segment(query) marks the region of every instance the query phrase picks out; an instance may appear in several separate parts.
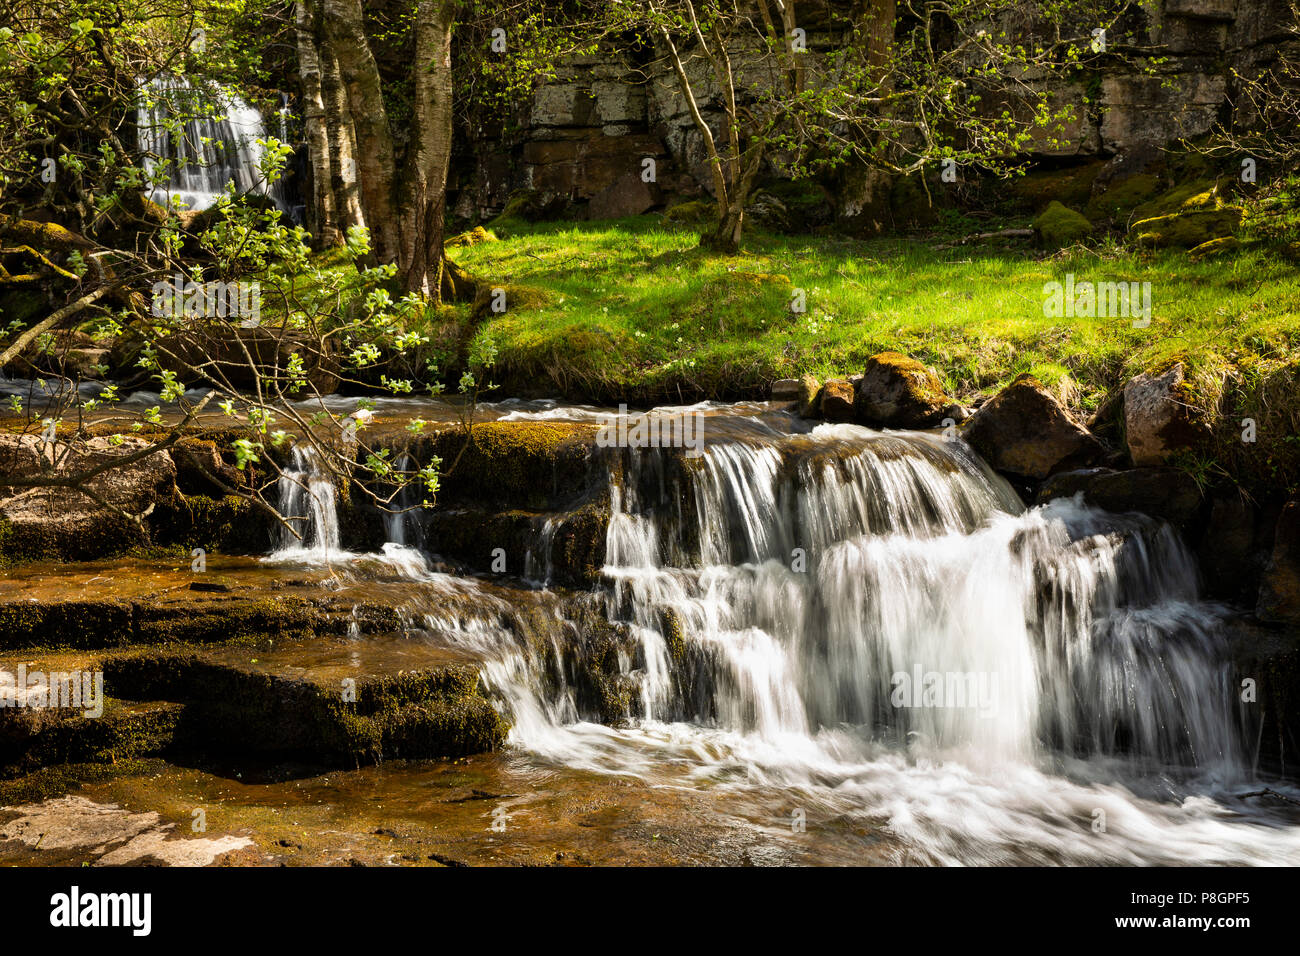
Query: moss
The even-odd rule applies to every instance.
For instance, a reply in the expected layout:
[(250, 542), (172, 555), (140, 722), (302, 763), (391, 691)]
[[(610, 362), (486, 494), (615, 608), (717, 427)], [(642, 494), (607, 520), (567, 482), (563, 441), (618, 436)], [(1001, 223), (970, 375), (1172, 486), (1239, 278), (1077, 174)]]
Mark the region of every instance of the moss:
[(1160, 192), (1160, 180), (1153, 174), (1143, 173), (1128, 177), (1092, 198), (1085, 209), (1088, 218), (1094, 220), (1106, 219), (1117, 222), (1126, 222), (1130, 217), (1132, 210), (1158, 196)]
[(1218, 209), (1177, 213), (1134, 222), (1129, 234), (1131, 239), (1142, 247), (1171, 247), (1192, 248), (1215, 239), (1231, 235), (1240, 226), (1243, 210), (1238, 206), (1224, 206)]
[(446, 248), (458, 248), (477, 245), (488, 242), (498, 241), (497, 236), (480, 225), (468, 231), (452, 237), (446, 240), (445, 244)]
[(1241, 246), (1240, 240), (1232, 236), (1226, 236), (1204, 242), (1190, 249), (1188, 255), (1193, 259), (1197, 260), (1215, 257), (1228, 253), (1237, 252)]
[(1089, 203), (1094, 183), (1099, 173), (1106, 165), (1102, 162), (1094, 162), (1087, 165), (1056, 170), (1034, 172), (1012, 181), (1011, 188), (1013, 192), (1032, 206), (1035, 212), (1040, 211), (1055, 201), (1070, 207), (1081, 207)]
[(474, 320), (481, 321), (508, 313), (537, 309), (546, 305), (550, 300), (549, 294), (534, 287), (508, 283), (495, 284), (484, 282), (479, 285), (471, 309), (471, 315)]
[(1087, 237), (1093, 230), (1088, 218), (1054, 200), (1034, 221), (1033, 226), (1040, 243), (1047, 248), (1058, 248), (1071, 245)]
[(444, 473), (439, 494), (439, 504), (468, 504), (543, 511), (568, 510), (566, 506), (594, 495), (605, 484), (606, 472), (594, 465), (596, 426), (584, 423), (534, 422), (488, 422), (475, 424), (467, 441), (464, 430), (449, 427), (415, 442), (406, 449), (418, 461), (429, 461), (435, 455), (443, 460)]
[(162, 754), (173, 745), (184, 707), (173, 702), (132, 705), (109, 699), (100, 717), (84, 717), (78, 713), (58, 710), (24, 710), (5, 712), (0, 719), (0, 775), (15, 776), (33, 771), (39, 767), (65, 763), (113, 763), (119, 760)]
[(110, 764), (98, 763), (70, 763), (42, 768), (18, 779), (0, 781), (0, 805), (10, 806), (41, 802), (49, 798), (61, 796), (86, 784), (156, 772), (160, 762), (156, 759), (122, 759)]
[(1135, 207), (1132, 213), (1132, 220), (1137, 221), (1186, 211), (1214, 209), (1218, 201), (1217, 188), (1213, 181), (1201, 180), (1175, 187), (1152, 200)]
[(698, 227), (712, 223), (717, 219), (717, 208), (716, 203), (710, 200), (694, 200), (674, 205), (664, 212), (663, 219), (664, 224), (671, 225)]

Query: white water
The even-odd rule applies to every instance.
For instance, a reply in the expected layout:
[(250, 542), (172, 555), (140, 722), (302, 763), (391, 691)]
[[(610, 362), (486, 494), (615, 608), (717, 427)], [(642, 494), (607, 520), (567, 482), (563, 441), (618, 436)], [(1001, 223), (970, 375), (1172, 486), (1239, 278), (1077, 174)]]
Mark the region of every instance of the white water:
[[(527, 651), (504, 624), (512, 604), (472, 582), (411, 568), (413, 593), (423, 594), (425, 636), (482, 655), (485, 682), (512, 716), (511, 744), (539, 760), (595, 772), (636, 775), (663, 785), (781, 795), (814, 832), (818, 821), (857, 821), (897, 838), (900, 863), (1300, 864), (1300, 824), (1285, 807), (1239, 797), (1253, 786), (1216, 607), (1199, 601), (1194, 564), (1174, 532), (1145, 518), (1109, 514), (1066, 500), (1030, 510), (962, 444), (923, 434), (879, 433), (852, 426), (820, 426), (809, 436), (714, 443), (683, 479), (668, 475), (665, 452), (629, 452), (621, 481), (612, 483), (605, 598), (610, 618), (627, 623), (637, 647), (621, 664), (639, 691), (625, 727), (612, 728), (586, 720), (560, 666), (561, 647)], [(983, 692), (963, 700), (917, 697), (899, 706), (896, 676), (958, 678)], [(685, 651), (675, 662), (666, 610), (677, 620)]]
[[(151, 189), (150, 199), (167, 206), (175, 198), (192, 211), (211, 207), (233, 181), (236, 193), (254, 193), (271, 197), (281, 209), (285, 207), (278, 184), (268, 184), (259, 166), (265, 151), (258, 141), (267, 138), (260, 113), (228, 89), (216, 91), (213, 111), (202, 110), (199, 91), (185, 79), (170, 77), (155, 78), (142, 87), (142, 101), (137, 110), (140, 146), (146, 155), (145, 170), (152, 176), (159, 162), (167, 162), (168, 181)], [(172, 128), (171, 116), (182, 116), (177, 128)]]
[(307, 442), (299, 442), (292, 447), (290, 465), (283, 469), (278, 480), (278, 512), (287, 519), (289, 527), (280, 527), (278, 548), (268, 557), (271, 561), (301, 563), (314, 565), (327, 564), (352, 556), (342, 550), (337, 512), (337, 490), (332, 477), (322, 464), (318, 452)]

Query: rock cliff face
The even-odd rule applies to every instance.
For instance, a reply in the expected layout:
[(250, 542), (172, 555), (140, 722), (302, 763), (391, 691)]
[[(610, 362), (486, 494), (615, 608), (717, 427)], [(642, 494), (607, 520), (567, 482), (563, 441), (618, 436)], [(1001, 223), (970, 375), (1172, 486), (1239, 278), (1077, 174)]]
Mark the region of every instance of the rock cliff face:
[[(514, 135), (502, 147), (499, 121), (476, 124), (483, 133), (464, 144), (453, 208), (462, 218), (479, 219), (500, 213), (511, 193), (528, 187), (539, 192), (549, 213), (575, 218), (615, 218), (661, 208), (672, 200), (704, 196), (711, 188), (703, 147), (668, 65), (652, 51), (610, 51), (565, 62), (557, 79), (537, 88), (528, 107), (513, 119)], [(1109, 159), (1113, 167), (1102, 174), (1098, 186), (1137, 172), (1166, 144), (1206, 133), (1230, 107), (1234, 69), (1248, 75), (1277, 58), (1280, 49), (1300, 47), (1288, 0), (1145, 0), (1112, 29), (1111, 48), (1157, 48), (1165, 58), (1149, 76), (1118, 64), (1051, 91), (1057, 101), (1075, 103), (1079, 120), (1052, 145), (1044, 142), (1034, 155), (1055, 161)], [(836, 212), (842, 221), (878, 216), (882, 190), (879, 178), (863, 170), (844, 170), (837, 185)], [(812, 58), (840, 42), (818, 17), (820, 5), (810, 5), (807, 40)], [(701, 58), (692, 63), (708, 120), (720, 131), (718, 103)], [(748, 50), (734, 53), (742, 94), (747, 80), (746, 62)], [(653, 160), (653, 182), (642, 175)]]

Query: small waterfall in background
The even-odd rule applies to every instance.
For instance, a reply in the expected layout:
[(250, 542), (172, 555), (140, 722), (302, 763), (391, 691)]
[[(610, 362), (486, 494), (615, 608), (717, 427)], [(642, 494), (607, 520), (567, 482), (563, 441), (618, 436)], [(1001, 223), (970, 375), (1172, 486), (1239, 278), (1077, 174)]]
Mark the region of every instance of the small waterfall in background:
[[(821, 425), (810, 434), (769, 434), (712, 443), (686, 467), (671, 449), (621, 450), (610, 468), (611, 509), (602, 586), (584, 593), (545, 590), (429, 571), (403, 522), (390, 519), (383, 568), (409, 582), (410, 636), (479, 660), (483, 681), (511, 720), (510, 743), (544, 766), (637, 776), (667, 785), (776, 794), (806, 812), (885, 828), (907, 848), (903, 863), (1271, 863), (1300, 860), (1300, 831), (1234, 798), (1251, 782), (1251, 761), (1236, 705), (1219, 607), (1199, 600), (1195, 565), (1175, 531), (1153, 519), (1108, 513), (1067, 499), (1026, 510), (1013, 490), (963, 443), (924, 433), (875, 432), (855, 426)], [(305, 519), (306, 539), (274, 555), (312, 561), (339, 547), (333, 488), (303, 443), (281, 483), (282, 508)], [(536, 522), (524, 578), (544, 579), (554, 523)], [(594, 690), (585, 664), (595, 659), (611, 682)]]
[[(176, 197), (191, 211), (209, 208), (233, 181), (237, 194), (251, 193), (270, 197), (283, 212), (289, 212), (281, 183), (267, 184), (258, 166), (265, 151), (258, 141), (267, 138), (260, 113), (231, 91), (201, 89), (182, 77), (158, 77), (141, 86), (142, 103), (137, 110), (140, 149), (146, 154), (145, 167), (151, 174), (160, 161), (168, 163), (169, 181), (150, 190), (150, 199), (167, 206)], [(279, 120), (283, 141), (287, 118), (282, 109)]]

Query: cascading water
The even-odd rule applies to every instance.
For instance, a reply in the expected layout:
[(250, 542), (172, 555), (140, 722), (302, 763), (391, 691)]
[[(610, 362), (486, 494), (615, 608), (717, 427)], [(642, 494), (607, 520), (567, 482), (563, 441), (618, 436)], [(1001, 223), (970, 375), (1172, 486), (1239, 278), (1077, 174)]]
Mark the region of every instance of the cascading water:
[(265, 150), (258, 142), (266, 137), (260, 113), (228, 89), (205, 94), (184, 78), (160, 77), (143, 84), (137, 115), (140, 148), (145, 155), (145, 170), (152, 176), (160, 161), (167, 163), (168, 181), (151, 189), (150, 199), (168, 206), (174, 197), (191, 210), (207, 209), (225, 193), (227, 185), (233, 182), (236, 192), (269, 196), (281, 210), (287, 210), (279, 183), (268, 184), (259, 166)]
[[(1030, 509), (963, 444), (934, 435), (823, 425), (804, 435), (765, 430), (708, 444), (702, 457), (685, 462), (670, 449), (619, 450), (612, 461), (604, 588), (584, 597), (629, 638), (627, 646), (599, 651), (630, 689), (618, 727), (585, 699), (571, 658), (586, 629), (552, 593), (521, 589), (509, 600), (473, 580), (411, 569), (413, 634), (479, 657), (485, 682), (512, 718), (511, 743), (536, 760), (585, 772), (632, 774), (675, 786), (778, 795), (803, 813), (883, 828), (907, 847), (899, 860), (930, 863), (1267, 863), (1300, 861), (1300, 828), (1241, 800), (1252, 766), (1233, 690), (1219, 609), (1198, 599), (1195, 566), (1174, 531), (1148, 518), (1110, 514), (1067, 499)], [(525, 621), (550, 621), (540, 633)]]
[(289, 466), (283, 469), (278, 480), (278, 509), (290, 527), (279, 528), (279, 545), (272, 558), (280, 560), (313, 563), (327, 563), (342, 556), (336, 501), (337, 490), (332, 477), (322, 465), (317, 451), (307, 442), (299, 442), (293, 446)]

